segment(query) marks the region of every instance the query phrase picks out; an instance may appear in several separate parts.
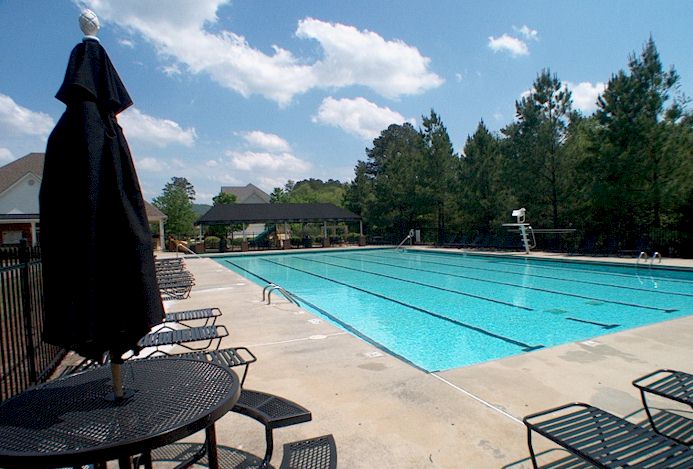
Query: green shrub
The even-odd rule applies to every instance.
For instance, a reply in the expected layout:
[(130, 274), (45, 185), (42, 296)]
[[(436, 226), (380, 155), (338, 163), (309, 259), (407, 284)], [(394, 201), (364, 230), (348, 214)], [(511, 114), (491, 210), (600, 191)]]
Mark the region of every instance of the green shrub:
[(219, 244), (220, 238), (216, 236), (207, 236), (204, 240), (205, 249), (217, 249), (219, 248)]

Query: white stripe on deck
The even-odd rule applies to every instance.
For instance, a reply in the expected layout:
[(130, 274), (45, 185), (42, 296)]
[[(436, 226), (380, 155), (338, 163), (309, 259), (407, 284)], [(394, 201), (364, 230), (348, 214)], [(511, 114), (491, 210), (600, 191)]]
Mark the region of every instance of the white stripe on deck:
[(485, 406), (520, 424), (524, 423), (519, 419), (500, 408), (467, 391), (460, 387), (443, 378), (435, 373), (430, 373), (430, 375), (436, 378), (460, 392), (484, 405)]

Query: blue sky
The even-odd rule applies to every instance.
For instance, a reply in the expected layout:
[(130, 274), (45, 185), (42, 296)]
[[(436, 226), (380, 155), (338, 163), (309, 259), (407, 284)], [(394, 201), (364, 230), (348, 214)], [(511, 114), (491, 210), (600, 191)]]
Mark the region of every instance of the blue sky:
[(132, 151), (145, 198), (151, 201), (173, 176), (185, 177), (196, 187), (198, 203), (210, 203), (222, 186), (254, 183), (268, 192), (290, 179), (313, 178), (351, 180), (357, 159), (365, 159), (365, 150), (389, 123), (412, 122), (417, 128), (432, 108), (440, 115), (459, 153), (481, 118), (491, 130), (498, 130), (514, 120), (514, 105), (543, 68), (550, 68), (573, 92), (574, 106), (586, 114), (593, 112), (595, 99), (612, 74), (627, 67), (628, 54), (637, 53), (652, 34), (666, 68), (673, 65), (681, 75), (681, 91), (693, 97), (693, 34), (690, 27), (693, 10), (692, 1), (509, 1), (311, 0), (167, 0), (110, 0), (70, 1), (0, 0), (0, 165), (31, 152), (45, 150), (45, 140), (65, 108), (54, 96), (62, 81), (70, 50), (83, 37), (76, 21), (83, 6), (91, 8), (101, 19), (99, 36), (135, 103), (119, 117)]

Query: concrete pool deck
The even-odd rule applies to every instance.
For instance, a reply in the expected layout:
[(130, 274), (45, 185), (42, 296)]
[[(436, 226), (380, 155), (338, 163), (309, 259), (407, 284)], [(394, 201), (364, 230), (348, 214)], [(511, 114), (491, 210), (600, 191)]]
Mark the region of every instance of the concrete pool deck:
[[(230, 333), (221, 346), (247, 346), (259, 359), (251, 365), (245, 387), (277, 394), (301, 404), (312, 411), (312, 422), (275, 430), (274, 466), (280, 465), (283, 443), (330, 433), (335, 437), (340, 468), (529, 468), (525, 426), (520, 422), (524, 415), (568, 402), (584, 401), (639, 423), (645, 418), (638, 392), (630, 383), (637, 377), (663, 367), (693, 372), (693, 315), (682, 318), (490, 362), (434, 373), (425, 373), (274, 295), (272, 306), (261, 302), (261, 287), (207, 258), (185, 257), (187, 267), (195, 277), (196, 284), (189, 299), (167, 303), (167, 312), (215, 306), (224, 312), (217, 323), (227, 325)], [(265, 450), (264, 430), (257, 422), (230, 412), (217, 423), (218, 443), (262, 456)], [(540, 451), (556, 447), (538, 437), (535, 446)], [(545, 453), (544, 460), (567, 456), (562, 450)], [(692, 261), (679, 261), (676, 266), (693, 267)], [(664, 265), (675, 265), (671, 259), (664, 259)]]

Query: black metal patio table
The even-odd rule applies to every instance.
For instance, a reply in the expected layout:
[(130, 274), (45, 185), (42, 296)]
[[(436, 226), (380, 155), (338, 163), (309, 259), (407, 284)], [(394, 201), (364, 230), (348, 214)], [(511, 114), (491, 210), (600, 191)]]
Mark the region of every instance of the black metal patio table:
[(122, 366), (123, 382), (126, 391), (131, 391), (131, 397), (118, 401), (111, 398), (111, 379), (109, 367), (96, 368), (37, 386), (0, 404), (0, 468), (27, 467), (68, 467), (117, 459), (124, 465), (130, 465), (130, 456), (142, 454), (147, 465), (151, 449), (171, 443), (201, 430), (206, 430), (209, 467), (217, 467), (214, 423), (233, 407), (241, 393), (237, 375), (229, 369), (209, 362), (168, 358), (126, 361)]

